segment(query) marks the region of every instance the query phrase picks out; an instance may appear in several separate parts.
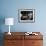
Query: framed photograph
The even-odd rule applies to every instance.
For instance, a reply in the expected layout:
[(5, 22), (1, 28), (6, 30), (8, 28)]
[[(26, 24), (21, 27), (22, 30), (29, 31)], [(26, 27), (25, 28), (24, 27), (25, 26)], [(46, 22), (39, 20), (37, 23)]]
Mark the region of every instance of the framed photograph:
[(18, 18), (19, 22), (28, 23), (28, 22), (32, 23), (35, 22), (35, 9), (19, 9), (18, 12)]

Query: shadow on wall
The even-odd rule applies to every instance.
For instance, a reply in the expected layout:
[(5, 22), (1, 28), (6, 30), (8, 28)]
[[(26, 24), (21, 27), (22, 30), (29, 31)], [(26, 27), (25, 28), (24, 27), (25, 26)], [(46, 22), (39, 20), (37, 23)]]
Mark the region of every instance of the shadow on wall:
[(5, 17), (4, 16), (0, 16), (0, 46), (3, 46), (3, 35), (4, 33), (2, 31), (2, 25), (4, 25), (5, 21)]

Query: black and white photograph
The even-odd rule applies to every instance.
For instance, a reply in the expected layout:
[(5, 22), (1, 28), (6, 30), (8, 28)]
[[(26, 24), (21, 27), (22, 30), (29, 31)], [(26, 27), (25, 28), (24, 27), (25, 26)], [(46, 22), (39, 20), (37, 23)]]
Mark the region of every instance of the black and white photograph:
[(35, 9), (19, 9), (18, 14), (19, 18), (19, 22), (32, 22), (32, 24), (35, 20)]

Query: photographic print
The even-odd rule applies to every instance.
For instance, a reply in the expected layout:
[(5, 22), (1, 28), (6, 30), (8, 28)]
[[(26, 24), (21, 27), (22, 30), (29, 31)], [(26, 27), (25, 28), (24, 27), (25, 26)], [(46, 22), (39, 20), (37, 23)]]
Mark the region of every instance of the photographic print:
[(35, 9), (19, 9), (18, 14), (18, 16), (19, 20), (18, 18), (19, 22), (25, 22), (23, 23), (27, 22), (31, 22), (31, 23), (35, 22)]

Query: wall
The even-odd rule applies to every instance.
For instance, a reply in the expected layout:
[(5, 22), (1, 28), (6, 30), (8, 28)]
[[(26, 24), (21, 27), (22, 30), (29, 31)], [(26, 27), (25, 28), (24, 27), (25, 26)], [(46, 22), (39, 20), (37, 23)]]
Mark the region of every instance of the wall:
[[(46, 20), (45, 22), (46, 18), (46, 8), (45, 4), (46, 6), (46, 1), (44, 0), (1, 0), (1, 10), (0, 8), (1, 12), (0, 16), (3, 18), (4, 17), (13, 17), (15, 19), (15, 23), (13, 27), (12, 26), (11, 31), (23, 31), (21, 32), (26, 31), (31, 31), (29, 32), (34, 31), (39, 31), (43, 32), (46, 31)], [(35, 23), (19, 23), (18, 20), (18, 9), (25, 9), (23, 8), (27, 9), (25, 8), (30, 9), (35, 9)], [(1, 27), (2, 32), (9, 31), (7, 29), (9, 28), (5, 25), (2, 25), (2, 29)], [(13, 28), (14, 28), (14, 29), (13, 30)]]
[[(31, 32), (32, 30), (32, 32), (36, 31), (40, 32), (38, 31), (42, 32), (46, 37), (46, 0), (0, 0), (0, 18), (2, 19), (8, 17), (13, 17), (15, 19), (15, 23), (14, 26), (11, 26), (11, 31), (14, 32), (14, 31), (16, 32), (20, 31), (18, 32), (27, 32), (27, 31)], [(18, 20), (18, 9), (25, 9), (23, 8), (27, 9), (25, 8), (30, 9), (35, 9), (35, 23), (19, 23)], [(2, 32), (6, 32), (7, 31), (8, 33), (8, 25), (7, 27), (4, 23), (2, 24), (1, 22), (0, 27), (0, 31)]]

